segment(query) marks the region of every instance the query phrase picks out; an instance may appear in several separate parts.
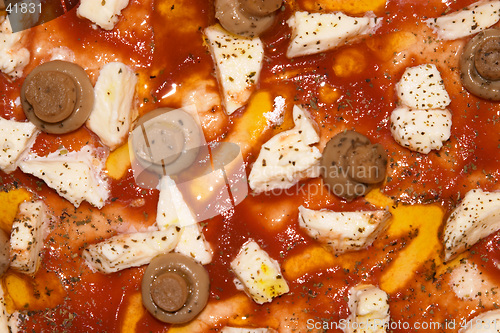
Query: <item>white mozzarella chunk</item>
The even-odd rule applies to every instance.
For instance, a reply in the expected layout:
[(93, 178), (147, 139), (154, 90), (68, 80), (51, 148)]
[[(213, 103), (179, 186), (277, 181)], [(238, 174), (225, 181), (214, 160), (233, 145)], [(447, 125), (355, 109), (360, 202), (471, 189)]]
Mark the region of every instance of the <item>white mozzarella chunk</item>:
[(22, 153), (29, 148), (36, 138), (38, 132), (35, 125), (29, 122), (20, 122), (12, 120), (7, 120), (1, 117), (0, 118), (0, 169), (6, 172), (13, 172), (17, 167), (17, 162)]
[[(19, 311), (15, 311), (9, 316), (8, 321), (9, 331), (5, 332), (12, 333), (18, 333), (19, 331), (20, 326), (21, 328), (22, 322), (20, 317), (20, 313)], [(26, 314), (23, 314), (23, 317), (26, 318)]]
[(23, 172), (31, 174), (41, 179), (50, 187), (56, 190), (59, 195), (67, 200), (77, 207), (85, 200), (97, 208), (102, 208), (109, 196), (109, 185), (104, 172), (104, 163), (107, 153), (100, 149), (94, 149), (89, 146), (85, 146), (79, 151), (68, 152), (65, 148), (59, 150), (44, 157), (30, 154), (18, 164)]
[(390, 319), (388, 297), (387, 293), (374, 285), (364, 284), (359, 284), (349, 290), (348, 306), (350, 311), (349, 321), (344, 332), (349, 333), (380, 333), (385, 332)]
[(184, 199), (183, 195), (172, 178), (168, 176), (163, 176), (160, 181), (160, 190), (159, 199), (157, 207), (157, 212), (156, 223), (159, 229), (162, 230), (170, 226), (180, 226), (182, 227), (196, 224), (197, 220), (196, 217), (189, 206)]
[(436, 18), (430, 18), (425, 21), (428, 26), (437, 34), (440, 39), (445, 40), (452, 40), (475, 34), (495, 24), (500, 18), (500, 1), (487, 1), (481, 0), (467, 7), (452, 13)]
[(306, 111), (300, 107), (295, 105), (293, 110), (293, 114), (295, 126), (294, 128), (280, 133), (274, 136), (262, 146), (258, 157), (252, 168), (249, 177), (249, 185), (256, 193), (278, 189), (284, 189), (289, 188), (304, 178), (317, 177), (319, 173), (319, 162), (321, 154), (318, 148), (310, 146), (320, 141), (314, 125), (316, 124), (310, 118)]
[(20, 204), (18, 213), (12, 225), (10, 240), (10, 254), (11, 262), (10, 267), (22, 273), (29, 274), (34, 274), (38, 268), (40, 260), (40, 253), (44, 245), (43, 239), (47, 236), (51, 218), (47, 208), (43, 201), (36, 201), (34, 202), (25, 202)]
[(26, 32), (24, 31), (13, 33), (10, 24), (9, 19), (4, 17), (0, 16), (0, 71), (13, 77), (18, 77), (22, 76), (24, 67), (29, 63), (30, 57), (30, 53), (27, 48), (24, 47), (24, 37)]
[(462, 299), (467, 300), (478, 298), (484, 295), (488, 295), (490, 293), (497, 293), (494, 291), (497, 287), (492, 283), (486, 275), (481, 272), (475, 263), (467, 261), (459, 263), (461, 264), (454, 268), (450, 275), (450, 279), (449, 283), (456, 296)]
[(222, 328), (221, 333), (273, 333), (277, 332), (276, 330), (269, 328), (240, 328), (225, 326), (227, 327)]
[(80, 5), (77, 10), (77, 15), (85, 18), (98, 25), (103, 29), (108, 30), (112, 30), (119, 19), (119, 16), (124, 8), (128, 6), (129, 0), (81, 0)]
[(377, 18), (361, 17), (350, 17), (340, 12), (332, 13), (310, 13), (302, 11), (298, 11), (286, 22), (292, 28), (292, 37), (287, 52), (287, 57), (290, 58), (323, 52), (341, 45), (345, 43), (348, 39), (357, 35), (369, 33), (375, 31)]
[(447, 261), (468, 249), (481, 239), (500, 229), (500, 192), (485, 192), (480, 189), (475, 189), (468, 192), (462, 201), (452, 212), (446, 222), (444, 230), (445, 261)]
[(51, 55), (50, 61), (58, 60), (61, 60), (71, 62), (75, 62), (75, 54), (70, 48), (63, 46), (58, 46), (60, 47), (52, 48), (49, 52)]
[(181, 231), (181, 235), (178, 243), (174, 251), (182, 254), (192, 258), (200, 264), (205, 265), (211, 262), (213, 255), (213, 251), (209, 242), (205, 238), (202, 231), (200, 224), (195, 224), (189, 226), (183, 227)]
[(359, 250), (370, 246), (380, 233), (384, 231), (388, 225), (390, 220), (391, 214), (387, 210), (346, 212), (337, 212), (326, 210), (313, 210), (300, 206), (299, 209), (299, 224), (301, 228), (305, 230), (308, 235), (320, 242), (325, 243), (336, 253)]
[(181, 192), (178, 188), (174, 180), (168, 176), (163, 176), (160, 182), (160, 192), (157, 210), (156, 224), (159, 230), (164, 230), (169, 227), (173, 226), (177, 226), (181, 228), (179, 241), (174, 251), (191, 257), (198, 262), (204, 265), (212, 261), (213, 252), (210, 244), (204, 237), (201, 227), (192, 211), (185, 201)]
[(271, 302), (274, 298), (279, 296), (288, 292), (289, 288), (287, 283), (282, 276), (280, 267), (277, 261), (273, 259), (253, 240), (248, 240), (241, 248), (237, 256), (231, 263), (231, 268), (237, 278), (235, 282), (236, 286), (242, 286), (244, 291), (258, 304), (262, 304), (267, 302)]
[(409, 149), (420, 153), (427, 154), (432, 150), (440, 150), (444, 142), (448, 140), (451, 135), (452, 115), (447, 109), (443, 110), (411, 110), (405, 107), (401, 107), (394, 110), (390, 117), (390, 128), (392, 136), (398, 144)]
[(425, 64), (407, 68), (399, 82), (396, 85), (397, 94), (401, 103), (411, 109), (420, 109), (424, 110), (433, 109), (443, 109), (450, 104), (451, 100), (445, 88), (440, 72), (434, 64)]
[(101, 70), (94, 89), (95, 93), (95, 100), (94, 107), (86, 124), (88, 128), (98, 135), (102, 142), (112, 150), (123, 144), (128, 136), (132, 123), (135, 111), (133, 103), (137, 78), (134, 72), (127, 66), (119, 62), (113, 62), (105, 65)]
[(95, 269), (102, 273), (113, 273), (128, 268), (141, 266), (149, 263), (152, 259), (158, 255), (170, 252), (174, 249), (178, 242), (180, 235), (180, 227), (170, 227), (166, 229), (159, 231), (141, 232), (128, 234), (121, 234), (110, 238), (102, 242), (88, 246), (83, 252), (83, 257), (91, 268)]
[(238, 109), (246, 104), (256, 84), (259, 80), (264, 52), (263, 45), (261, 41), (258, 37), (251, 39), (235, 35), (228, 32), (218, 25), (214, 25), (205, 29), (205, 33), (212, 57), (215, 63), (217, 73), (217, 77), (223, 93), (223, 105), (227, 114), (230, 115)]
[(460, 328), (459, 333), (496, 333), (500, 332), (500, 309), (495, 310), (491, 310), (483, 313), (473, 318), (465, 323), (462, 323)]

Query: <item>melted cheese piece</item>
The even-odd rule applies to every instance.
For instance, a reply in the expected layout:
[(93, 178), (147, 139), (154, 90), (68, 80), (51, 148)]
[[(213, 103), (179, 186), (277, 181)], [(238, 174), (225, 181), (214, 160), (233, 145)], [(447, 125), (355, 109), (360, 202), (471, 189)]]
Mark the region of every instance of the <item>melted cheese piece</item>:
[(113, 273), (128, 268), (141, 266), (149, 263), (152, 259), (158, 255), (172, 251), (178, 243), (180, 235), (180, 228), (176, 227), (170, 227), (164, 230), (160, 231), (141, 232), (128, 234), (121, 234), (110, 238), (102, 242), (88, 246), (83, 252), (83, 257), (91, 268), (97, 270), (102, 273)]
[(242, 288), (257, 304), (263, 304), (267, 302), (271, 302), (274, 298), (279, 296), (288, 292), (289, 288), (287, 283), (282, 276), (280, 267), (277, 261), (273, 259), (253, 240), (248, 240), (241, 248), (237, 256), (231, 263), (231, 267), (237, 278), (235, 281), (236, 286)]
[(301, 180), (310, 177), (316, 177), (320, 174), (318, 166), (321, 154), (318, 148), (310, 146), (320, 141), (314, 125), (316, 124), (310, 118), (306, 111), (300, 107), (295, 105), (293, 111), (293, 115), (295, 124), (295, 128), (279, 133), (273, 137), (263, 145), (257, 159), (253, 165), (249, 177), (249, 185), (256, 193), (278, 189), (285, 189), (289, 188)]
[(455, 12), (436, 18), (427, 19), (425, 22), (438, 36), (441, 40), (452, 40), (475, 34), (495, 24), (500, 18), (500, 1), (485, 1), (481, 0), (469, 6)]
[(223, 92), (223, 104), (226, 112), (229, 116), (238, 109), (246, 104), (256, 84), (259, 80), (264, 52), (262, 41), (257, 37), (252, 39), (246, 38), (231, 34), (218, 25), (214, 25), (205, 29), (205, 33), (212, 57), (216, 67), (218, 80)]
[(481, 239), (500, 229), (500, 192), (485, 192), (480, 189), (475, 189), (468, 192), (462, 201), (453, 211), (445, 223), (444, 233), (445, 261), (448, 261), (471, 247)]
[(198, 262), (204, 265), (212, 261), (213, 252), (210, 244), (205, 238), (196, 217), (184, 199), (182, 193), (178, 188), (174, 180), (167, 176), (163, 176), (160, 182), (160, 192), (157, 210), (157, 214), (156, 223), (159, 230), (164, 230), (169, 227), (174, 226), (179, 226), (181, 235), (175, 251), (185, 255), (191, 257)]
[(113, 62), (105, 65), (101, 70), (94, 89), (95, 93), (95, 100), (94, 107), (86, 124), (88, 128), (98, 135), (102, 142), (112, 150), (116, 149), (123, 144), (128, 136), (132, 123), (135, 111), (132, 103), (134, 97), (137, 78), (134, 72), (127, 66), (119, 62)]
[(317, 240), (328, 245), (336, 253), (359, 250), (370, 246), (380, 233), (384, 231), (388, 225), (391, 215), (388, 211), (384, 210), (360, 212), (337, 212), (325, 210), (313, 210), (300, 206), (299, 209), (299, 225), (308, 235)]
[(302, 11), (298, 11), (286, 22), (292, 28), (292, 37), (287, 52), (287, 57), (290, 58), (323, 52), (341, 45), (345, 43), (348, 39), (357, 35), (369, 33), (374, 31), (377, 19), (365, 17), (350, 17), (340, 12), (332, 13), (310, 13)]
[(86, 18), (99, 26), (103, 29), (108, 30), (112, 30), (119, 19), (119, 16), (124, 8), (128, 6), (129, 0), (81, 0), (80, 5), (77, 10), (77, 14), (78, 16)]
[(85, 146), (79, 151), (75, 151), (69, 152), (65, 149), (61, 149), (44, 157), (30, 154), (18, 164), (23, 172), (31, 174), (43, 180), (50, 187), (56, 190), (60, 196), (71, 202), (75, 207), (79, 207), (82, 201), (86, 200), (91, 204), (98, 208), (102, 208), (109, 196), (109, 186), (103, 170), (105, 158), (102, 150), (95, 150), (89, 146)]
[(390, 127), (391, 133), (396, 142), (402, 146), (414, 151), (427, 154), (432, 150), (440, 150), (444, 142), (448, 140), (451, 135), (452, 116), (449, 110), (411, 110), (405, 107), (401, 107), (394, 110), (390, 117)]
[(8, 173), (14, 171), (17, 167), (17, 161), (21, 155), (34, 141), (38, 133), (36, 126), (29, 122), (19, 122), (11, 120), (7, 120), (1, 117), (0, 118), (0, 169)]
[(349, 321), (344, 332), (349, 333), (379, 333), (386, 332), (386, 327), (390, 320), (389, 311), (388, 296), (386, 292), (373, 285), (359, 284), (349, 290), (349, 297), (348, 304), (350, 312)]
[(17, 311), (15, 311), (9, 316), (8, 321), (9, 330), (8, 333), (18, 333), (20, 328), (22, 324), (21, 318), (20, 317), (21, 313)]
[(491, 293), (496, 293), (497, 286), (484, 274), (480, 270), (475, 263), (467, 261), (461, 261), (459, 265), (453, 269), (450, 275), (450, 279), (449, 283), (456, 296), (462, 299), (467, 300), (479, 298), (484, 295), (486, 296)]
[(159, 229), (162, 230), (172, 226), (180, 226), (182, 227), (196, 224), (197, 220), (195, 215), (184, 199), (183, 195), (172, 178), (168, 176), (163, 176), (160, 181), (160, 191), (157, 209), (157, 214), (156, 223)]
[(24, 47), (23, 38), (27, 32), (23, 31), (13, 33), (10, 24), (9, 19), (2, 16), (0, 16), (0, 71), (14, 77), (18, 77), (22, 76), (24, 67), (29, 63), (30, 57), (30, 52)]
[(213, 251), (209, 242), (206, 240), (201, 228), (201, 225), (199, 223), (189, 226), (183, 227), (181, 231), (181, 235), (178, 243), (174, 251), (185, 255), (192, 258), (199, 263), (203, 265), (209, 264), (212, 260), (213, 255)]
[(43, 201), (37, 201), (33, 202), (25, 202), (20, 205), (18, 214), (13, 224), (10, 239), (10, 252), (11, 262), (10, 266), (14, 269), (22, 273), (29, 274), (35, 274), (38, 268), (40, 260), (40, 253), (44, 245), (43, 241), (48, 233), (48, 229), (51, 217)]
[(440, 72), (434, 64), (425, 64), (407, 68), (396, 86), (396, 90), (401, 103), (409, 108), (425, 110), (434, 109), (443, 109), (449, 105), (451, 100), (445, 88)]

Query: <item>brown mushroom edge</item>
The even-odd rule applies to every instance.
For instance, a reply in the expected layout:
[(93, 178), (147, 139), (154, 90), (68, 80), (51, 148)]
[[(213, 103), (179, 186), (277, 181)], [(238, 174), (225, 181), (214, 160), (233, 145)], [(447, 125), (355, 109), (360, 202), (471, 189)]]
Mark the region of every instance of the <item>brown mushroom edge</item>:
[(144, 274), (142, 281), (142, 298), (145, 308), (157, 319), (165, 323), (178, 324), (188, 323), (192, 320), (203, 310), (207, 303), (209, 294), (209, 277), (208, 273), (204, 267), (196, 262), (192, 258), (176, 253), (170, 253), (158, 256), (151, 261)]
[(500, 100), (500, 29), (491, 28), (483, 31), (479, 33), (466, 44), (460, 59), (461, 79), (464, 86), (470, 93), (482, 98), (496, 101)]
[(320, 163), (321, 175), (324, 183), (332, 193), (348, 201), (352, 200), (367, 193), (372, 188), (383, 181), (385, 178), (387, 163), (387, 155), (381, 144), (372, 144), (368, 138), (358, 132), (352, 131), (345, 131), (331, 138), (325, 147)]
[(24, 112), (29, 121), (30, 121), (43, 131), (52, 134), (61, 134), (71, 132), (81, 127), (87, 120), (94, 106), (94, 90), (89, 78), (83, 68), (76, 64), (64, 61), (56, 60), (39, 65), (28, 74), (22, 86), (21, 93), (21, 101)]
[(246, 37), (253, 37), (258, 36), (271, 27), (275, 21), (275, 13), (281, 6), (282, 0), (223, 0), (215, 0), (215, 16), (223, 27), (230, 32), (239, 35)]
[(160, 108), (147, 113), (139, 119), (131, 136), (132, 148), (136, 159), (145, 169), (159, 175), (174, 175), (179, 173), (186, 169), (196, 161), (202, 140), (202, 135), (201, 128), (190, 114), (181, 109), (164, 108)]

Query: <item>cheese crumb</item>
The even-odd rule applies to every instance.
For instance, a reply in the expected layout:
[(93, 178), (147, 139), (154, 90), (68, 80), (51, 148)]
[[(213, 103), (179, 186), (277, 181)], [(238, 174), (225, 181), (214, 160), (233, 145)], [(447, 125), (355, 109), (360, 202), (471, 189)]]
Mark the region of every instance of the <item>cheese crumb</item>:
[(438, 36), (441, 40), (453, 40), (475, 34), (493, 25), (499, 21), (500, 17), (500, 1), (487, 1), (481, 0), (475, 3), (474, 3), (469, 6), (455, 12), (436, 18), (431, 18), (424, 21)]
[(289, 288), (287, 283), (282, 276), (280, 267), (277, 261), (273, 259), (253, 240), (249, 240), (241, 247), (239, 252), (235, 259), (231, 262), (231, 269), (236, 275), (235, 284), (249, 294), (256, 303), (261, 304), (272, 301), (276, 297), (288, 292)]
[(40, 261), (40, 253), (44, 245), (43, 239), (47, 236), (51, 217), (45, 204), (41, 201), (25, 202), (19, 206), (19, 211), (12, 226), (10, 242), (10, 254), (11, 262), (10, 266), (14, 269), (22, 273), (29, 274), (35, 274), (38, 269)]
[(129, 0), (81, 0), (80, 5), (77, 10), (77, 15), (88, 19), (99, 26), (103, 29), (108, 30), (112, 30), (118, 21), (122, 10), (129, 5)]
[(11, 27), (8, 17), (0, 16), (0, 71), (13, 77), (22, 77), (24, 67), (29, 63), (30, 57), (30, 53), (24, 44), (26, 31), (22, 31), (13, 33)]

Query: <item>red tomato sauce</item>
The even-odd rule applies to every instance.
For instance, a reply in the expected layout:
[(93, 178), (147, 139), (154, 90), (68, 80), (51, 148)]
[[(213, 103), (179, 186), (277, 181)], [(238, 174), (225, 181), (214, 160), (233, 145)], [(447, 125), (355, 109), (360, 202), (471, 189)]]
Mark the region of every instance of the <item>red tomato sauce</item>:
[[(265, 44), (266, 58), (258, 89), (270, 91), (273, 96), (284, 95), (289, 101), (286, 112), (291, 112), (292, 103), (305, 105), (318, 124), (323, 142), (344, 129), (353, 129), (384, 145), (389, 154), (389, 175), (381, 191), (403, 203), (438, 203), (449, 209), (471, 188), (497, 189), (500, 138), (498, 108), (490, 110), (491, 103), (482, 101), (462, 91), (456, 96), (452, 96), (453, 116), (452, 138), (441, 151), (423, 155), (404, 150), (393, 140), (389, 130), (388, 117), (397, 104), (394, 87), (405, 67), (395, 73), (387, 73), (376, 51), (369, 48), (364, 39), (350, 46), (343, 46), (335, 51), (291, 60), (284, 57), (289, 41), (290, 28), (284, 22), (293, 12), (289, 6), (278, 15), (277, 24), (261, 38)], [(93, 274), (79, 256), (87, 242), (96, 242), (90, 222), (85, 222), (95, 209), (85, 203), (77, 209), (65, 201), (62, 205), (56, 193), (33, 177), (17, 171), (10, 175), (1, 174), (4, 184), (17, 183), (48, 202), (58, 218), (45, 251), (41, 269), (56, 271), (67, 293), (62, 304), (48, 311), (31, 313), (22, 328), (27, 332), (48, 332), (64, 328), (69, 332), (120, 332), (129, 300), (127, 296), (139, 290), (143, 268), (135, 268), (109, 275)], [(211, 278), (211, 301), (226, 300), (238, 293), (233, 283), (234, 274), (229, 271), (230, 264), (245, 241), (253, 237), (279, 264), (315, 243), (299, 228), (296, 213), (270, 218), (268, 212), (290, 205), (297, 207), (305, 203), (339, 211), (374, 209), (362, 199), (347, 203), (335, 198), (302, 192), (295, 195), (270, 196), (263, 194), (249, 197), (234, 209), (206, 222), (204, 232), (214, 251), (213, 262), (206, 266)], [(58, 20), (68, 31), (63, 35), (76, 53), (88, 49), (102, 49), (110, 53), (131, 54), (140, 74), (148, 78), (151, 99), (160, 103), (147, 106), (142, 111), (161, 105), (161, 99), (187, 77), (213, 71), (213, 62), (203, 42), (202, 29), (214, 23), (212, 1), (190, 0), (189, 6), (195, 7), (197, 15), (193, 20), (200, 23), (200, 30), (179, 33), (176, 27), (165, 23), (163, 15), (151, 9), (149, 13), (154, 30), (154, 41), (146, 42), (138, 36), (92, 29), (87, 21), (78, 19), (74, 9)], [(337, 321), (348, 316), (346, 307), (347, 287), (350, 283), (377, 281), (381, 271), (410, 238), (384, 239), (369, 249), (360, 252), (360, 260), (355, 271), (345, 271), (336, 267), (309, 273), (289, 283), (291, 291), (270, 305), (253, 305), (251, 314), (257, 323), (268, 324), (267, 314), (272, 308), (297, 306), (310, 312), (310, 317)], [(102, 213), (110, 235), (118, 233), (119, 226), (145, 228), (154, 223), (159, 191), (143, 189), (136, 185), (130, 170), (123, 179), (111, 182), (110, 201)], [(443, 13), (447, 6), (439, 1), (394, 1), (387, 2), (384, 10), (377, 14), (383, 22), (374, 35), (383, 39), (385, 34), (422, 24), (422, 16), (434, 17)], [(76, 149), (85, 141), (97, 145), (98, 139), (84, 127), (77, 132), (55, 138), (41, 133), (32, 149), (41, 155), (64, 147)], [(20, 120), (25, 119), (14, 102), (19, 93), (22, 79), (11, 82), (4, 76), (0, 76), (0, 116)], [(339, 77), (333, 68), (337, 54), (348, 49), (360, 51), (364, 56), (364, 71), (347, 77)], [(419, 307), (424, 296), (413, 296), (411, 288), (393, 296), (395, 317), (417, 320), (405, 313), (423, 312)], [(492, 236), (478, 245), (477, 256), (485, 256), (490, 259), (482, 264), (498, 282), (498, 236)], [(137, 325), (136, 332), (164, 332), (169, 327), (146, 313)], [(319, 90), (324, 83), (339, 90), (340, 98), (330, 103), (321, 100)], [(71, 221), (62, 214), (74, 215), (88, 226), (88, 232), (78, 235)], [(471, 4), (470, 0), (448, 2), (450, 10), (457, 10)], [(443, 76), (446, 85), (452, 85), (453, 74)], [(294, 72), (287, 80), (276, 79), (280, 74)], [(249, 163), (260, 147), (254, 147), (254, 151), (246, 158)], [(416, 276), (424, 276), (428, 269), (423, 266)], [(410, 308), (403, 308), (411, 297), (415, 298)], [(132, 0), (132, 10), (140, 5)], [(303, 1), (296, 1), (299, 8), (303, 5)]]

